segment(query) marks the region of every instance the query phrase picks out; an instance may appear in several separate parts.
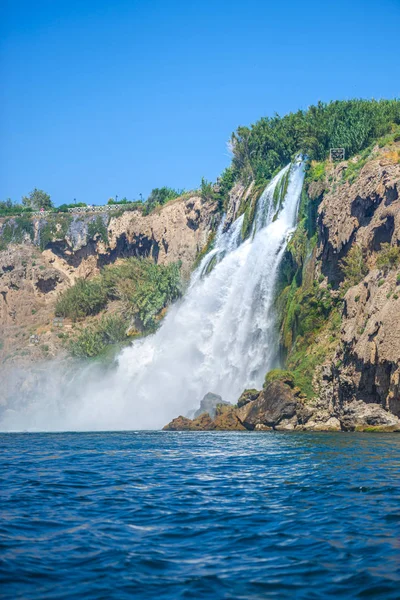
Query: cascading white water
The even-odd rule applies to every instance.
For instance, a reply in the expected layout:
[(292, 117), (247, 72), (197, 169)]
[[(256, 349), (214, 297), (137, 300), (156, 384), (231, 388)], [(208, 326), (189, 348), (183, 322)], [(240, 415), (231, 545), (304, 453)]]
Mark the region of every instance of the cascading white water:
[[(194, 274), (185, 297), (171, 307), (162, 325), (157, 332), (134, 343), (120, 354), (117, 369), (104, 374), (87, 372), (87, 378), (81, 376), (71, 383), (62, 385), (61, 390), (54, 386), (13, 410), (6, 411), (0, 423), (0, 429), (77, 430), (134, 429), (157, 429), (180, 414), (184, 415), (198, 407), (203, 395), (210, 391), (221, 395), (224, 400), (235, 403), (244, 388), (261, 388), (265, 374), (276, 362), (277, 348), (273, 302), (276, 277), (287, 239), (295, 224), (304, 175), (302, 164), (298, 162), (284, 168), (268, 185), (258, 202), (251, 237), (241, 242), (243, 216), (237, 219), (225, 233), (221, 223), (214, 247), (205, 257)], [(290, 169), (287, 191), (281, 206), (274, 206), (274, 192)]]

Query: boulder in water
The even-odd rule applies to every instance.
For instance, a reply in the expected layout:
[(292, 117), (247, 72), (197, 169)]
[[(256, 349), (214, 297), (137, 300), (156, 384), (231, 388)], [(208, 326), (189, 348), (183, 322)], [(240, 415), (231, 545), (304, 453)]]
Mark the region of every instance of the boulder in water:
[(293, 429), (295, 426), (294, 419), (299, 403), (291, 388), (286, 384), (281, 381), (277, 380), (267, 386), (260, 394), (257, 399), (252, 403), (243, 423), (247, 428), (252, 429), (261, 424), (270, 427), (277, 427), (281, 422), (285, 425), (291, 425), (287, 428)]

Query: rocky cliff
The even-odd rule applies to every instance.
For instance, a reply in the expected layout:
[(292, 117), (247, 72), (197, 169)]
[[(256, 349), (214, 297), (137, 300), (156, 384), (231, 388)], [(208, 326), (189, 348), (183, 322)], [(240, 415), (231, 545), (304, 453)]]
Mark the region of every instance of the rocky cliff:
[[(333, 355), (327, 358), (322, 368), (323, 374), (317, 388), (322, 399), (332, 395), (332, 412), (347, 411), (358, 402), (377, 405), (400, 417), (400, 166), (399, 143), (386, 148), (375, 148), (373, 157), (366, 162), (353, 182), (347, 182), (342, 185), (326, 187), (318, 213), (319, 239), (315, 269), (325, 275), (333, 290), (341, 289), (345, 292), (341, 309), (341, 327), (337, 346)], [(341, 163), (335, 170), (333, 175), (337, 180), (349, 164)]]
[(150, 257), (160, 265), (180, 261), (182, 277), (187, 280), (196, 258), (206, 244), (211, 230), (218, 224), (219, 217), (216, 202), (193, 195), (187, 195), (170, 202), (145, 216), (140, 210), (122, 212), (116, 215), (104, 213), (63, 214), (47, 215), (31, 219), (21, 218), (2, 219), (0, 223), (0, 368), (5, 379), (11, 365), (28, 366), (30, 362), (65, 355), (62, 345), (63, 334), (75, 326), (67, 321), (60, 327), (60, 323), (54, 320), (54, 308), (58, 294), (73, 284), (77, 278), (89, 279), (97, 274), (103, 266), (131, 256)]

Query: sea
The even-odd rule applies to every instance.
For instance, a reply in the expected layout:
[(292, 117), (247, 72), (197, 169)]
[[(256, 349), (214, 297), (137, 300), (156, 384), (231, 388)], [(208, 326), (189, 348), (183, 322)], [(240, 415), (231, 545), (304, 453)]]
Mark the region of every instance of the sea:
[(204, 432), (131, 431), (84, 433), (0, 433), (0, 598), (5, 599), (43, 600), (80, 599), (266, 599), (381, 598), (385, 600), (400, 599), (400, 435), (372, 433)]

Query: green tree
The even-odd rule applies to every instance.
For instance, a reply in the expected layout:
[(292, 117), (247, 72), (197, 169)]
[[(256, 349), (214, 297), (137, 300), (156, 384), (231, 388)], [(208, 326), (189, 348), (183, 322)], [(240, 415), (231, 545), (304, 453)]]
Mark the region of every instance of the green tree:
[(145, 202), (145, 213), (148, 214), (158, 206), (163, 205), (172, 200), (180, 196), (184, 192), (181, 190), (177, 190), (165, 186), (161, 188), (154, 188)]
[(34, 188), (29, 195), (22, 198), (22, 203), (25, 207), (30, 208), (34, 210), (40, 210), (42, 207), (45, 211), (53, 208), (53, 204), (51, 200), (50, 195), (41, 190)]

